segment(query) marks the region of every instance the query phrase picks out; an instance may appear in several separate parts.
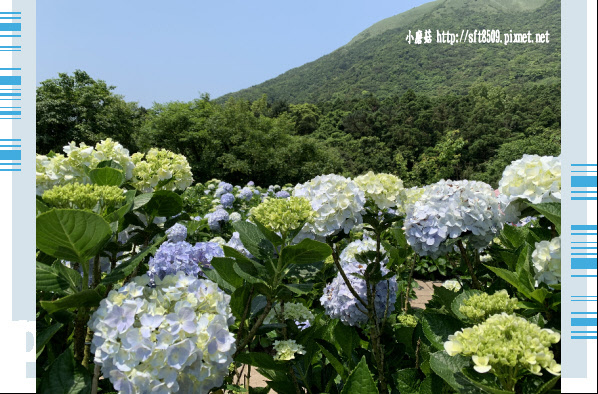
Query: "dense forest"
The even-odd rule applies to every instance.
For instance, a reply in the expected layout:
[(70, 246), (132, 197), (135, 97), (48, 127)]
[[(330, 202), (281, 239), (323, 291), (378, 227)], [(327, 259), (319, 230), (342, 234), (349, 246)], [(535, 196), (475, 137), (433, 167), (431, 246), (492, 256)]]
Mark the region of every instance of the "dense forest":
[(93, 79), (81, 70), (72, 75), (60, 74), (58, 78), (44, 81), (37, 91), (37, 153), (60, 152), (69, 141), (92, 143), (111, 136), (133, 152), (156, 147), (165, 148), (185, 155), (191, 164), (195, 180), (202, 181), (217, 178), (236, 183), (251, 181), (261, 184), (280, 184), (301, 182), (321, 173), (337, 173), (354, 177), (369, 170), (398, 174), (408, 185), (428, 184), (443, 178), (484, 180), (495, 186), (505, 166), (525, 153), (557, 156), (560, 152), (560, 85), (526, 85), (518, 89), (499, 87), (481, 83), (473, 85), (465, 95), (454, 94), (430, 96), (409, 90), (403, 94), (381, 99), (370, 93), (364, 93), (360, 96), (317, 103), (290, 104), (285, 101), (269, 101), (266, 95), (254, 101), (231, 98), (223, 104), (216, 103), (206, 95), (190, 102), (171, 102), (144, 109), (112, 93), (114, 87)]

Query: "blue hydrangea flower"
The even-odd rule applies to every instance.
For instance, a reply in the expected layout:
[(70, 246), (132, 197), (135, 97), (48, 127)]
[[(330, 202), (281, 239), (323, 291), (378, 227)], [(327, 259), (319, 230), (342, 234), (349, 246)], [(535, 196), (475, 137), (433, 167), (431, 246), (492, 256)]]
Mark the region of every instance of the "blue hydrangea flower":
[(197, 278), (201, 270), (200, 267), (201, 250), (184, 241), (180, 242), (166, 242), (161, 245), (154, 256), (149, 260), (149, 270), (148, 274), (152, 277), (156, 275), (161, 279), (168, 275), (175, 274), (180, 271)]
[(199, 260), (201, 264), (205, 267), (211, 266), (211, 260), (215, 257), (224, 257), (224, 252), (218, 243), (212, 242), (200, 242), (195, 245), (195, 247), (199, 252)]
[(244, 188), (240, 190), (238, 197), (243, 200), (248, 201), (253, 197), (253, 191), (248, 187), (244, 187)]
[[(365, 308), (353, 295), (348, 288), (344, 280), (339, 273), (333, 281), (325, 287), (323, 296), (319, 299), (325, 310), (326, 314), (334, 319), (339, 318), (343, 324), (354, 326), (367, 322), (368, 318), (364, 312)], [(387, 307), (386, 302), (388, 297), (388, 316), (394, 311), (394, 306), (396, 299), (398, 288), (395, 276), (389, 279), (379, 282), (376, 286), (376, 293), (374, 303), (376, 314), (379, 319), (383, 317)], [(366, 266), (359, 263), (348, 263), (342, 266), (352, 286), (360, 297), (365, 301), (367, 297), (366, 281), (353, 275), (354, 273), (362, 275), (365, 273)], [(387, 275), (388, 271), (382, 264), (381, 271), (383, 275)]]
[(170, 242), (180, 242), (185, 240), (187, 236), (187, 227), (179, 223), (176, 223), (175, 225), (169, 228), (166, 232), (167, 237)]
[(230, 239), (227, 243), (226, 245), (242, 253), (246, 256), (252, 258), (254, 258), (253, 257), (249, 251), (245, 248), (240, 238), (240, 234), (237, 232), (233, 232), (233, 233)]
[(215, 211), (207, 215), (208, 220), (208, 224), (211, 230), (216, 232), (220, 232), (223, 224), (229, 221), (229, 215), (227, 211), (221, 208), (220, 208)]
[(221, 196), (220, 201), (224, 208), (232, 208), (235, 198), (233, 194), (231, 193), (226, 193)]
[(286, 191), (283, 190), (278, 192), (274, 195), (278, 198), (289, 198), (290, 196), (290, 194)]
[(253, 186), (256, 184), (252, 181), (250, 181), (246, 184), (249, 186)]

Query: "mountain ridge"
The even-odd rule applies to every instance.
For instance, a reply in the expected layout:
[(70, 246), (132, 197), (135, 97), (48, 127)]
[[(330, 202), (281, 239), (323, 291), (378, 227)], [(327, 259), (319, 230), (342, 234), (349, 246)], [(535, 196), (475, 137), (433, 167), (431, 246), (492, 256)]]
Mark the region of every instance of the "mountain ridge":
[[(221, 96), (214, 101), (222, 102), (231, 97), (254, 100), (265, 94), (272, 100), (282, 100), (292, 103), (327, 101), (338, 97), (355, 96), (367, 91), (381, 97), (404, 93), (408, 88), (431, 95), (438, 95), (450, 93), (465, 94), (473, 83), (488, 82), (501, 86), (518, 85), (524, 83), (554, 83), (560, 81), (560, 0), (437, 0), (412, 9), (376, 23), (355, 36), (350, 42), (330, 53), (257, 85)], [(537, 33), (550, 29), (552, 42), (547, 44), (512, 45), (492, 44), (463, 44), (452, 46), (434, 43), (422, 45), (406, 44), (405, 39), (408, 30), (433, 29), (452, 29), (458, 31), (477, 28), (500, 29), (501, 35), (508, 30)]]

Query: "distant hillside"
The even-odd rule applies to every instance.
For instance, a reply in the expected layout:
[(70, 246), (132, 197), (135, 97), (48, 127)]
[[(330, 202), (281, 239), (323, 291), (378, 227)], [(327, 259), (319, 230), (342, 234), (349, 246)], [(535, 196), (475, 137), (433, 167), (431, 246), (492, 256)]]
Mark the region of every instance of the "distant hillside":
[[(471, 85), (477, 82), (485, 82), (504, 87), (532, 84), (551, 84), (560, 82), (560, 0), (437, 0), (379, 22), (360, 33), (346, 45), (327, 55), (258, 85), (217, 98), (221, 102), (232, 96), (252, 101), (267, 93), (269, 100), (285, 100), (291, 103), (328, 101), (337, 97), (355, 97), (367, 91), (379, 97), (401, 94), (410, 89), (435, 96), (451, 93), (465, 94)], [(436, 30), (449, 30), (460, 35), (462, 30), (499, 29), (502, 35), (510, 31), (524, 33), (550, 33), (550, 44), (480, 44), (460, 43), (453, 45), (436, 43)], [(432, 29), (433, 43), (420, 45), (408, 44), (405, 39), (410, 29), (414, 36), (416, 30)]]

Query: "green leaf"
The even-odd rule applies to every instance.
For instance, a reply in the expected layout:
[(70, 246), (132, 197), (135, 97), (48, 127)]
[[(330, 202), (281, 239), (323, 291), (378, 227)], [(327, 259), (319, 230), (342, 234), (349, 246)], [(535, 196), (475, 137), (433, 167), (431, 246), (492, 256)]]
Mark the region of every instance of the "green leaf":
[(425, 336), (436, 349), (440, 350), (444, 349), (444, 344), (447, 340), (449, 335), (453, 335), (457, 331), (462, 329), (462, 323), (458, 320), (448, 315), (433, 313), (424, 313), (422, 317), (422, 328)]
[(351, 355), (354, 349), (360, 346), (360, 339), (359, 335), (354, 327), (343, 324), (337, 324), (333, 330), (333, 334), (335, 342), (339, 344), (341, 350), (345, 356), (349, 359), (351, 358)]
[(528, 283), (520, 281), (518, 275), (515, 273), (501, 268), (486, 266), (490, 270), (513, 286), (527, 298), (531, 298), (531, 294), (534, 290), (534, 288), (530, 288)]
[(240, 261), (246, 263), (253, 264), (249, 258), (244, 255), (244, 254), (229, 246), (223, 244), (222, 248), (226, 257), (236, 259), (234, 260)]
[(419, 389), (419, 394), (435, 394), (443, 392), (444, 383), (442, 379), (433, 373), (432, 375), (426, 377), (422, 383)]
[(504, 390), (497, 385), (494, 375), (490, 374), (481, 374), (476, 372), (470, 368), (464, 368), (462, 371), (463, 375), (473, 384), (477, 387), (481, 389), (485, 392), (492, 394), (511, 394), (514, 392)]
[(550, 222), (554, 224), (556, 231), (561, 235), (561, 203), (552, 202), (554, 203), (530, 204), (529, 205), (542, 215), (546, 217)]
[(248, 282), (254, 284), (260, 283), (262, 284), (266, 284), (266, 282), (261, 279), (257, 278), (255, 273), (249, 270), (248, 271), (248, 266), (244, 265), (240, 265), (240, 263), (238, 262), (234, 262), (233, 265), (234, 272), (236, 273), (242, 278)]
[(430, 354), (430, 365), (433, 371), (455, 390), (459, 393), (478, 394), (484, 394), (485, 392), (476, 386), (463, 375), (462, 370), (470, 365), (470, 358), (458, 355), (452, 357), (443, 351)]
[[(236, 319), (241, 320), (246, 306), (249, 301), (249, 298), (251, 293), (251, 289), (250, 285), (246, 285), (239, 287), (233, 292), (231, 296), (230, 303), (231, 310)], [(249, 314), (245, 317), (248, 318)]]
[(202, 267), (202, 272), (208, 279), (217, 284), (219, 288), (230, 294), (234, 292), (236, 289), (222, 278), (218, 272), (214, 269), (205, 267)]
[(517, 386), (521, 386), (522, 394), (543, 394), (549, 392), (558, 382), (561, 378), (561, 376), (556, 376), (552, 377), (547, 381), (542, 377), (530, 375), (531, 376), (527, 376), (519, 382)]
[(274, 252), (274, 246), (259, 230), (259, 229), (255, 224), (243, 221), (234, 222), (233, 224), (234, 229), (239, 232), (240, 238), (245, 248), (254, 256), (260, 259), (264, 260), (273, 256)]
[(85, 263), (99, 252), (112, 235), (109, 224), (100, 216), (91, 212), (69, 209), (53, 209), (36, 217), (36, 246), (45, 253), (56, 258), (74, 262)]
[(419, 388), (422, 382), (419, 376), (419, 370), (414, 368), (410, 368), (397, 371), (393, 376), (393, 377), (397, 383), (397, 386), (401, 394), (419, 394)]
[(328, 342), (321, 339), (315, 339), (323, 354), (328, 360), (333, 367), (340, 376), (343, 381), (346, 381), (348, 376), (347, 371), (336, 349), (333, 345)]
[(361, 360), (349, 376), (340, 394), (349, 394), (353, 393), (366, 394), (378, 394), (379, 392), (366, 363), (365, 356), (363, 356)]
[(219, 273), (220, 277), (234, 287), (235, 289), (241, 287), (243, 284), (243, 278), (238, 275), (235, 271), (233, 266), (236, 261), (234, 259), (230, 258), (214, 257), (211, 262), (212, 267)]
[(46, 212), (51, 209), (50, 208), (38, 198), (36, 198), (36, 216), (42, 213)]
[(149, 254), (154, 253), (160, 244), (165, 241), (167, 237), (163, 236), (155, 241), (153, 244), (143, 249), (137, 254), (119, 265), (113, 270), (105, 276), (101, 283), (105, 285), (112, 284), (117, 282), (125, 278), (133, 272), (139, 265)]
[(36, 290), (51, 292), (63, 295), (73, 294), (79, 289), (72, 289), (69, 280), (58, 273), (54, 267), (57, 264), (62, 265), (62, 263), (56, 261), (53, 266), (49, 266), (36, 261)]
[(527, 229), (520, 228), (510, 225), (505, 225), (502, 231), (501, 236), (507, 240), (510, 244), (509, 246), (514, 249), (518, 248), (522, 245), (525, 240), (527, 233)]
[(89, 172), (89, 176), (92, 182), (97, 185), (104, 186), (120, 186), (124, 182), (125, 178), (123, 172), (117, 169), (108, 167), (94, 169)]
[(154, 193), (145, 193), (135, 197), (134, 202), (133, 209), (136, 210), (146, 205), (151, 199)]
[(104, 294), (99, 294), (96, 290), (88, 289), (62, 298), (54, 301), (40, 301), (40, 306), (49, 313), (54, 313), (65, 309), (83, 307), (93, 307), (99, 305), (100, 301), (104, 298)]
[(246, 353), (242, 353), (237, 356), (236, 361), (241, 363), (250, 365), (259, 368), (282, 371), (288, 371), (288, 366), (284, 363), (277, 363), (271, 355), (265, 353), (251, 352)]
[(144, 207), (145, 212), (152, 217), (170, 217), (180, 213), (183, 208), (183, 200), (179, 195), (171, 191), (161, 190), (153, 193), (151, 198)]
[(478, 290), (469, 290), (460, 294), (455, 298), (451, 304), (451, 309), (455, 316), (461, 320), (461, 321), (468, 322), (469, 320), (465, 315), (461, 313), (459, 309), (465, 302), (467, 300), (472, 296), (482, 294), (482, 292)]
[(53, 362), (48, 370), (44, 375), (37, 391), (38, 393), (47, 394), (63, 393), (67, 394), (86, 393), (90, 392), (91, 388), (91, 376), (82, 366), (77, 364), (70, 348), (66, 348), (68, 349), (63, 353)]
[(302, 295), (307, 294), (313, 289), (313, 284), (309, 283), (303, 283), (299, 284), (285, 284), (284, 286), (294, 293), (298, 295)]
[(541, 304), (543, 304), (546, 298), (551, 294), (547, 289), (543, 288), (539, 288), (535, 290), (530, 294), (530, 298), (540, 303)]
[(39, 332), (37, 332), (36, 337), (36, 354), (40, 355), (45, 346), (56, 333), (63, 327), (63, 323), (56, 323)]
[(332, 249), (327, 244), (309, 239), (304, 239), (299, 244), (288, 246), (282, 249), (281, 255), (283, 263), (286, 265), (290, 264), (294, 264), (298, 265), (315, 263), (324, 260), (332, 254)]
[(532, 267), (532, 254), (535, 248), (530, 245), (525, 243), (518, 258), (516, 268), (516, 272), (519, 277), (519, 281), (524, 284), (527, 288), (534, 289), (534, 281), (532, 280), (533, 274), (531, 267)]
[(279, 246), (283, 244), (283, 241), (281, 237), (277, 234), (260, 223), (256, 221), (255, 220), (255, 224), (263, 235), (275, 246)]
[(123, 167), (120, 164), (113, 160), (104, 160), (97, 164), (96, 168), (111, 168), (123, 171)]

